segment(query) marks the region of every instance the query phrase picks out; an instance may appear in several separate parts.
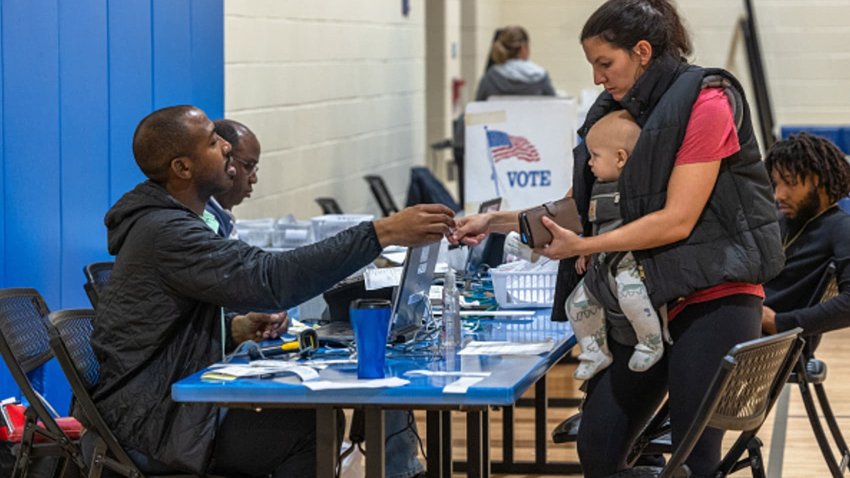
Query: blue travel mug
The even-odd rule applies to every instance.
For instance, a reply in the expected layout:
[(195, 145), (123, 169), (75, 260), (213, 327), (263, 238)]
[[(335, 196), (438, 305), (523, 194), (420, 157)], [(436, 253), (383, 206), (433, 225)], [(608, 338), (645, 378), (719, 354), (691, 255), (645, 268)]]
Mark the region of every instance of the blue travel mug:
[(358, 299), (351, 302), (350, 309), (350, 320), (354, 330), (357, 353), (357, 362), (358, 378), (368, 379), (385, 377), (384, 367), (388, 334), (391, 315), (391, 301), (380, 299)]

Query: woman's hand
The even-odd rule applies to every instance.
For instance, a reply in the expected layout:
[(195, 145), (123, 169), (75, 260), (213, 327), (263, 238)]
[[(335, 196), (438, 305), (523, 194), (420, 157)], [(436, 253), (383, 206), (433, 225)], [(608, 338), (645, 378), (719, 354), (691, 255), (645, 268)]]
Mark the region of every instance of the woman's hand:
[(265, 313), (253, 312), (243, 315), (238, 315), (234, 317), (231, 323), (231, 334), (234, 340), (238, 344), (250, 339), (259, 341), (278, 337), (286, 332), (289, 325), (288, 315), (286, 311), (272, 314)]
[(584, 255), (587, 253), (583, 248), (584, 239), (572, 232), (561, 227), (549, 218), (544, 216), (541, 220), (544, 225), (553, 235), (553, 240), (549, 245), (536, 249), (537, 252), (553, 260), (559, 260), (579, 255)]
[(455, 219), (456, 228), (448, 238), (450, 243), (456, 245), (461, 243), (472, 246), (480, 244), (490, 231), (490, 215), (486, 213), (482, 213)]
[(762, 325), (762, 332), (768, 335), (772, 335), (777, 333), (777, 329), (775, 320), (776, 314), (774, 310), (767, 306), (763, 306)]

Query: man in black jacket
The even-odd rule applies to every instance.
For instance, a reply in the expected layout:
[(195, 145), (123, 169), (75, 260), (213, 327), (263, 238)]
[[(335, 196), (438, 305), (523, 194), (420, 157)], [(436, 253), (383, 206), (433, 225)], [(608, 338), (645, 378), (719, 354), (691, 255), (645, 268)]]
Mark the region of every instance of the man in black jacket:
[[(313, 476), (315, 472), (315, 427), (311, 412), (229, 410), (226, 414), (207, 404), (177, 404), (170, 399), (171, 384), (221, 359), (224, 351), (249, 338), (280, 333), (282, 326), (278, 314), (248, 314), (225, 321), (222, 309), (280, 311), (309, 299), (371, 262), (389, 244), (414, 246), (439, 240), (453, 226), (452, 211), (441, 205), (420, 205), (376, 221), (363, 223), (325, 241), (279, 255), (220, 237), (200, 219), (208, 198), (231, 187), (235, 171), (230, 156), (231, 146), (215, 133), (213, 124), (200, 109), (186, 105), (157, 110), (140, 121), (133, 139), (133, 154), (147, 180), (123, 196), (106, 215), (109, 252), (116, 255), (115, 266), (98, 311), (91, 343), (101, 364), (101, 378), (93, 393), (96, 404), (117, 437), (149, 473), (170, 470), (231, 475)], [(236, 442), (241, 446), (219, 446)]]
[[(774, 184), (774, 195), (782, 216), (781, 223), (786, 260), (785, 266), (778, 276), (764, 284), (766, 296), (762, 324), (765, 333), (777, 333), (800, 326), (808, 336), (850, 326), (850, 225), (850, 216), (837, 206), (837, 201), (850, 193), (850, 166), (841, 151), (826, 139), (801, 132), (773, 145), (766, 155), (765, 163)], [(835, 261), (839, 295), (829, 301), (809, 307), (809, 303), (830, 261)]]

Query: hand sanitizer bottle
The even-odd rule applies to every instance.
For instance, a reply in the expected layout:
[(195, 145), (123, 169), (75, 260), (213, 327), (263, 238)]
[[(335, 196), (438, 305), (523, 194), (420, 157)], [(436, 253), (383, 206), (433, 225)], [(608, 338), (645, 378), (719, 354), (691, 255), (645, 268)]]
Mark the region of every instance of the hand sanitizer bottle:
[(455, 278), (455, 274), (453, 269), (449, 268), (445, 276), (445, 282), (443, 290), (443, 299), (442, 330), (441, 339), (443, 347), (457, 347), (461, 345), (461, 331), (462, 327), (460, 317), (460, 300)]

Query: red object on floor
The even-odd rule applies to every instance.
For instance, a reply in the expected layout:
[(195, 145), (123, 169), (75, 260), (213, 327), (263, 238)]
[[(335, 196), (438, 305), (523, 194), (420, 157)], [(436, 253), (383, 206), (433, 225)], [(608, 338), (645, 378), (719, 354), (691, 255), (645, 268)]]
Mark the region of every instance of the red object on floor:
[[(2, 406), (4, 423), (0, 428), (0, 441), (16, 443), (20, 443), (22, 439), (25, 422), (25, 414), (26, 407), (20, 404), (7, 404)], [(72, 417), (60, 417), (55, 419), (58, 425), (71, 440), (78, 440), (82, 432), (83, 428), (82, 424), (76, 419)], [(36, 434), (36, 442), (41, 442), (45, 441), (45, 437)]]

